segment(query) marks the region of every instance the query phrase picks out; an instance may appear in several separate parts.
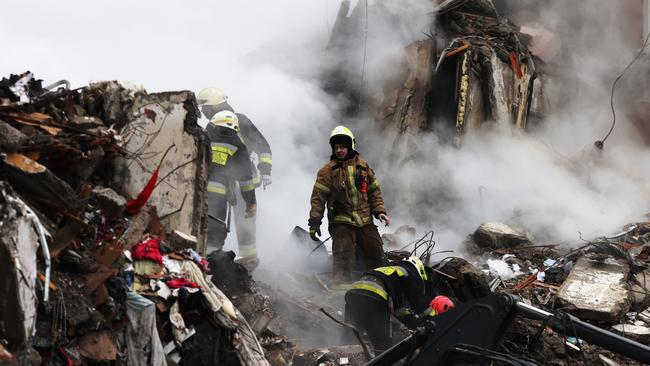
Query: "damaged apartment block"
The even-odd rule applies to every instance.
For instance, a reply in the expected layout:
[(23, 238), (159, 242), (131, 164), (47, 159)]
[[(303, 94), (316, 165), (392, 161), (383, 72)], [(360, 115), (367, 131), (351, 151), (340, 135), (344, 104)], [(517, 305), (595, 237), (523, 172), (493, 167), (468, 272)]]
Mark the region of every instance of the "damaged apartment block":
[[(498, 14), (492, 2), (488, 0), (455, 0), (439, 1), (435, 9), (435, 20), (429, 26), (429, 35), (420, 34), (420, 39), (408, 45), (397, 63), (393, 60), (385, 66), (391, 70), (390, 76), (383, 85), (365, 85), (358, 75), (363, 75), (365, 66), (363, 50), (369, 21), (387, 24), (405, 39), (410, 37), (405, 30), (410, 19), (402, 19), (381, 2), (369, 4), (362, 0), (350, 11), (350, 1), (343, 1), (328, 46), (328, 55), (333, 65), (325, 70), (325, 87), (354, 101), (348, 108), (357, 111), (357, 101), (363, 110), (374, 113), (379, 124), (397, 134), (395, 148), (410, 143), (409, 135), (416, 136), (424, 132), (433, 131), (444, 140), (458, 144), (464, 133), (478, 128), (485, 123), (508, 124), (524, 130), (544, 113), (543, 90), (543, 76), (536, 65), (543, 62), (528, 49), (531, 37), (521, 33), (512, 23)], [(350, 69), (354, 70), (350, 79), (347, 74)]]

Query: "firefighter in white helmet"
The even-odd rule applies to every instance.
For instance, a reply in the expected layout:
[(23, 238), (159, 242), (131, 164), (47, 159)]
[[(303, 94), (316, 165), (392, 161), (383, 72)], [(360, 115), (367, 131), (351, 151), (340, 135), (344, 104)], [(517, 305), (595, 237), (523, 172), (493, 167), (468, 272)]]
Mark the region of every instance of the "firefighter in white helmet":
[(338, 126), (332, 132), (329, 140), (332, 151), (331, 160), (319, 170), (311, 196), (311, 208), (308, 222), (312, 239), (318, 241), (321, 234), (320, 228), (326, 207), (329, 225), (328, 229), (332, 239), (333, 263), (333, 281), (340, 283), (352, 280), (352, 272), (355, 262), (355, 248), (358, 247), (368, 270), (384, 264), (384, 254), (381, 238), (373, 221), (373, 216), (387, 226), (391, 223), (386, 211), (379, 183), (374, 172), (366, 161), (361, 158), (355, 148), (355, 140), (351, 131), (346, 126)]
[(240, 196), (244, 203), (240, 206), (245, 206), (245, 217), (254, 217), (256, 213), (256, 204), (255, 187), (248, 184), (253, 178), (248, 149), (239, 136), (239, 125), (237, 116), (231, 111), (223, 111), (215, 114), (211, 119), (207, 130), (211, 148), (211, 161), (207, 187), (208, 193), (208, 245), (219, 249), (223, 248), (230, 225), (228, 211), (228, 203), (235, 207), (237, 199), (235, 193), (236, 187), (239, 186)]
[[(256, 188), (262, 185), (264, 189), (271, 184), (272, 156), (270, 146), (266, 139), (248, 117), (240, 113), (235, 113), (239, 120), (240, 134), (250, 153), (255, 153), (259, 157), (257, 166), (251, 163), (253, 170), (253, 179), (249, 182), (242, 182), (247, 188), (252, 187)], [(250, 269), (257, 265), (256, 230), (255, 216), (248, 218), (244, 217), (244, 209), (240, 206), (235, 206), (235, 224), (237, 232), (239, 255), (244, 257), (243, 263)], [(229, 105), (227, 97), (223, 91), (217, 88), (210, 87), (201, 90), (197, 96), (197, 100), (203, 114), (209, 119), (217, 113), (224, 111), (234, 112), (233, 108)]]

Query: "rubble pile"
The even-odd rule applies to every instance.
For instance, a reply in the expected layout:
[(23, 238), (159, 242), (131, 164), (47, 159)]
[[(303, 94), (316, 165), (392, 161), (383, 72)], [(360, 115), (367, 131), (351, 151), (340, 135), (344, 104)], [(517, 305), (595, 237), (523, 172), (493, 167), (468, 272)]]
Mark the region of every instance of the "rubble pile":
[[(613, 236), (594, 239), (572, 249), (555, 245), (536, 245), (533, 239), (522, 231), (503, 224), (486, 223), (481, 225), (465, 243), (469, 252), (479, 256), (474, 262), (482, 269), (492, 291), (517, 294), (529, 304), (551, 312), (560, 311), (568, 313), (597, 326), (645, 344), (650, 340), (650, 320), (647, 316), (649, 312), (650, 283), (646, 279), (650, 266), (650, 221), (627, 225), (621, 233)], [(584, 342), (574, 337), (566, 337), (553, 331), (539, 322), (518, 317), (508, 335), (505, 344), (511, 343), (525, 354), (530, 351), (535, 359), (542, 364), (560, 364), (564, 361), (573, 364), (604, 363), (603, 358), (623, 364), (635, 364), (631, 360)], [(513, 237), (519, 239), (513, 244)]]
[(198, 112), (192, 92), (147, 94), (143, 88), (119, 82), (102, 82), (74, 90), (67, 89), (65, 81), (46, 88), (28, 72), (0, 80), (0, 257), (2, 274), (0, 308), (0, 340), (3, 365), (81, 365), (102, 363), (137, 365), (198, 364), (269, 365), (254, 329), (263, 328), (254, 322), (251, 326), (233, 303), (215, 284), (222, 271), (205, 259), (205, 180), (208, 163), (208, 143), (196, 120)]

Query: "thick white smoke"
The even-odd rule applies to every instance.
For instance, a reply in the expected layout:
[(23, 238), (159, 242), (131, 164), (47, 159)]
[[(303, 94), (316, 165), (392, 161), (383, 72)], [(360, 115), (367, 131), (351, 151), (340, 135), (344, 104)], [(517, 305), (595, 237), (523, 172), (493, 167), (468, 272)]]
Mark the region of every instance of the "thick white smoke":
[[(555, 1), (541, 7), (542, 14), (531, 18), (557, 32), (562, 40), (562, 54), (546, 67), (552, 77), (552, 81), (547, 78), (544, 86), (551, 109), (541, 125), (526, 133), (485, 128), (466, 135), (460, 149), (440, 142), (435, 136), (421, 136), (417, 145), (421, 159), (401, 165), (394, 171), (381, 171), (396, 197), (393, 212), (398, 224), (417, 222), (419, 227), (436, 229), (439, 249), (460, 249), (459, 245), (481, 222), (498, 221), (520, 226), (531, 233), (537, 242), (562, 242), (572, 245), (579, 243), (579, 231), (586, 238), (610, 234), (625, 224), (639, 220), (650, 210), (650, 172), (642, 167), (650, 162), (650, 155), (625, 116), (628, 98), (641, 95), (643, 91), (630, 89), (629, 83), (642, 68), (637, 65), (621, 80), (617, 97), (617, 125), (602, 151), (594, 149), (594, 141), (604, 138), (611, 125), (610, 91), (613, 80), (637, 52), (623, 36), (619, 5), (609, 1), (581, 2), (563, 2)], [(413, 197), (413, 190), (423, 190), (435, 193), (432, 202), (423, 202), (420, 197)]]
[[(317, 169), (329, 158), (328, 134), (340, 116), (338, 104), (320, 90), (317, 82), (329, 31), (333, 27), (340, 1), (202, 1), (187, 3), (156, 1), (93, 3), (82, 1), (48, 3), (28, 1), (5, 3), (0, 22), (5, 57), (0, 58), (0, 75), (30, 70), (48, 82), (66, 78), (76, 87), (101, 79), (127, 79), (144, 85), (149, 92), (186, 89), (197, 91), (208, 85), (225, 89), (235, 110), (247, 114), (267, 137), (274, 152), (273, 184), (265, 191), (259, 190), (258, 243), (263, 261), (287, 256), (279, 248), (295, 225), (306, 226), (311, 190)], [(400, 170), (390, 171), (383, 154), (371, 153), (377, 145), (385, 152), (391, 148), (385, 141), (370, 140), (363, 129), (356, 130), (362, 150), (393, 197), (387, 197), (394, 225), (415, 224), (421, 229), (436, 228), (436, 239), (442, 248), (454, 248), (483, 221), (500, 221), (521, 225), (542, 241), (576, 241), (579, 230), (586, 236), (608, 233), (648, 212), (649, 153), (637, 143), (621, 112), (618, 124), (603, 153), (594, 152), (591, 144), (608, 130), (611, 116), (608, 109), (610, 83), (634, 51), (622, 44), (613, 2), (601, 0), (587, 4), (553, 1), (538, 18), (549, 28), (565, 31), (562, 61), (548, 67), (557, 75), (570, 75), (569, 82), (581, 85), (574, 96), (562, 94), (566, 84), (547, 85), (549, 102), (557, 108), (540, 128), (528, 134), (483, 130), (467, 136), (460, 150), (438, 142), (435, 136), (424, 136), (420, 142), (423, 160), (404, 165)], [(404, 45), (426, 36), (431, 7), (430, 0), (385, 1), (370, 1), (369, 7), (381, 3), (411, 22), (399, 27), (369, 17), (367, 59), (365, 78), (366, 88), (373, 91), (392, 73), (384, 61), (397, 56)], [(409, 196), (413, 185), (437, 192), (435, 202), (422, 202)], [(570, 12), (572, 25), (565, 21)], [(232, 236), (228, 245), (235, 248)]]

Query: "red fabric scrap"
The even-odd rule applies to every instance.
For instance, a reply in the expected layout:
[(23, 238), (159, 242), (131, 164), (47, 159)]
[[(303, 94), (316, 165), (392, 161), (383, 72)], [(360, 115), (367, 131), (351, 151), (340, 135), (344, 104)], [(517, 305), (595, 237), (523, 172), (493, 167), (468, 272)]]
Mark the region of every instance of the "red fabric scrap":
[(166, 282), (167, 286), (170, 288), (174, 289), (182, 287), (199, 288), (200, 288), (200, 285), (185, 278), (177, 278)]
[(150, 238), (145, 241), (137, 244), (132, 248), (132, 258), (135, 260), (147, 260), (155, 262), (159, 264), (163, 264), (163, 258), (160, 252), (159, 243), (160, 245), (160, 239), (156, 238)]
[(134, 199), (127, 202), (125, 210), (127, 213), (132, 215), (138, 212), (139, 209), (147, 202), (151, 195), (156, 185), (157, 180), (160, 166), (158, 166), (153, 173), (148, 182), (142, 191), (138, 194), (137, 198)]

